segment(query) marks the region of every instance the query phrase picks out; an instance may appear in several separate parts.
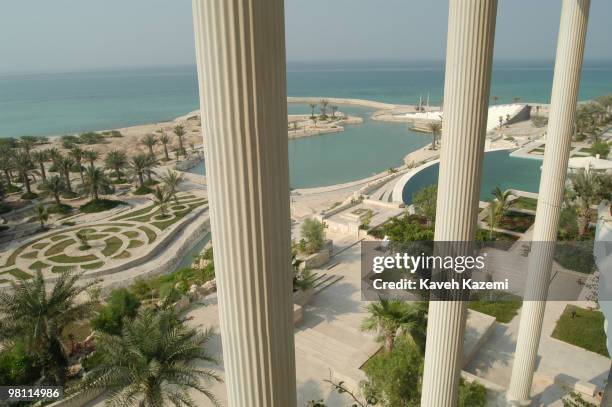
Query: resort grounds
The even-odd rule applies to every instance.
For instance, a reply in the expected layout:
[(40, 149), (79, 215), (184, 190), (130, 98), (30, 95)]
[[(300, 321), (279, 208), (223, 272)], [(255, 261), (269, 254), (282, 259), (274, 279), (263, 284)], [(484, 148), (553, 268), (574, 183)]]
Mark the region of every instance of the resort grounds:
[[(147, 348), (146, 332), (153, 327), (170, 326), (206, 353), (185, 354), (185, 363), (202, 371), (175, 385), (187, 391), (197, 406), (227, 403), (214, 269), (214, 239), (210, 244), (209, 200), (206, 177), (192, 170), (206, 159), (206, 132), (196, 111), (171, 121), (67, 136), (27, 137), (0, 140), (0, 164), (3, 178), (0, 233), (0, 325), (14, 336), (0, 349), (0, 378), (12, 384), (30, 384), (38, 380), (64, 384), (76, 405), (104, 405), (110, 396), (108, 388), (127, 391), (116, 377), (102, 388), (86, 379), (110, 372), (118, 359), (102, 355), (103, 349), (114, 354), (110, 345)], [(361, 242), (432, 240), (435, 223), (435, 182), (418, 189), (406, 204), (404, 190), (439, 160), (442, 122), (410, 118), (412, 114), (436, 111), (436, 107), (410, 106), (360, 100), (325, 98), (290, 98), (306, 111), (288, 116), (287, 138), (334, 137), (364, 123), (362, 118), (342, 112), (349, 105), (372, 109), (369, 119), (413, 126), (431, 141), (405, 154), (403, 163), (379, 169), (377, 174), (340, 184), (290, 190), (293, 263), (293, 288), (298, 406), (348, 406), (353, 396), (364, 407), (374, 399), (387, 406), (419, 402), (427, 312), (425, 303), (362, 302)], [(533, 388), (534, 399), (542, 405), (563, 406), (563, 399), (579, 398), (598, 406), (611, 367), (604, 328), (604, 317), (594, 296), (599, 276), (589, 250), (574, 258), (556, 258), (552, 284), (582, 281), (584, 286), (577, 299), (548, 303)], [(510, 378), (521, 310), (520, 297), (500, 301), (474, 300), (470, 304), (462, 367), (461, 406), (493, 405), (503, 395)], [(561, 222), (558, 240), (593, 242), (598, 230), (612, 229), (609, 201), (612, 190), (610, 170), (575, 165), (568, 176), (568, 198)], [(521, 253), (531, 241), (538, 196), (536, 192), (507, 187), (482, 192), (477, 239), (498, 241), (507, 253)], [(486, 151), (505, 151), (511, 156), (541, 162), (545, 150), (548, 106), (511, 101), (523, 117), (498, 116), (487, 134)], [(580, 105), (571, 157), (605, 165), (612, 144), (611, 97)], [(64, 284), (67, 288), (75, 275), (74, 290), (62, 298), (70, 304), (47, 309), (55, 330), (41, 337), (35, 352), (27, 336), (33, 333), (10, 319), (31, 320), (32, 306), (15, 307), (15, 298), (30, 289), (29, 295)], [(38, 358), (59, 342), (63, 351), (56, 361)], [(410, 322), (392, 320), (390, 308)], [(11, 367), (16, 363), (27, 367), (19, 372)], [(393, 366), (384, 376), (380, 365)], [(196, 390), (193, 380), (211, 394)], [(193, 259), (187, 257), (195, 248), (200, 251)]]

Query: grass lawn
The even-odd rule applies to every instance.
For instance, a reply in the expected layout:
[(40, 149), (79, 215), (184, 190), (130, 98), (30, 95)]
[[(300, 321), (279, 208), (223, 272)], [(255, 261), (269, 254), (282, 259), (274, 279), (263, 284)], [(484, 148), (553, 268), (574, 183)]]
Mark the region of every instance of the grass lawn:
[(122, 245), (122, 240), (116, 237), (110, 237), (109, 239), (105, 240), (105, 246), (102, 252), (103, 255), (109, 257), (107, 256), (112, 256)]
[(573, 305), (567, 305), (563, 313), (559, 319), (553, 332), (552, 337), (607, 357), (609, 356), (606, 346), (606, 336), (604, 330), (604, 316), (600, 311), (584, 309)]
[(508, 323), (516, 316), (522, 304), (522, 299), (518, 296), (512, 294), (501, 292), (492, 292), (490, 301), (485, 293), (484, 298), (470, 301), (468, 307), (473, 310), (495, 317), (497, 322)]
[(32, 277), (31, 275), (19, 269), (15, 268), (14, 268), (1, 273), (0, 276), (4, 274), (9, 274), (19, 279), (28, 279)]
[(86, 213), (93, 213), (100, 212), (112, 209), (125, 203), (116, 200), (100, 199), (98, 200), (93, 200), (85, 204), (80, 207), (81, 212)]
[(148, 186), (141, 186), (143, 187), (138, 187), (137, 189), (133, 191), (133, 195), (144, 195), (148, 194), (152, 192), (152, 189), (147, 187)]
[(512, 202), (512, 207), (515, 208), (520, 209), (531, 210), (535, 211), (537, 206), (537, 199), (525, 197), (519, 197), (519, 198), (513, 201)]
[(48, 249), (44, 254), (46, 256), (51, 256), (59, 254), (63, 252), (70, 245), (75, 243), (75, 239), (69, 239), (65, 240), (55, 244)]
[(499, 223), (498, 227), (507, 230), (520, 233), (523, 233), (529, 229), (535, 220), (535, 216), (530, 214), (518, 213), (520, 212), (507, 211), (502, 217)]
[(139, 226), (141, 227), (137, 227), (141, 230), (147, 235), (148, 241), (149, 244), (155, 241), (157, 236), (155, 232), (149, 228), (148, 228), (144, 226)]
[(56, 256), (50, 257), (49, 260), (58, 263), (81, 263), (93, 261), (99, 259), (94, 255), (90, 254), (76, 257), (70, 256), (63, 254), (61, 254)]

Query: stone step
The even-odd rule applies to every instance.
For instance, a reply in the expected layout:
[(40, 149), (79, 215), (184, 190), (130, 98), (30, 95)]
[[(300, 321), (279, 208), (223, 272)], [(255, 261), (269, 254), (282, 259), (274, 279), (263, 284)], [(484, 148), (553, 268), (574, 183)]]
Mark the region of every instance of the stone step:
[(357, 353), (359, 353), (359, 348), (355, 348), (340, 340), (332, 338), (332, 337), (318, 331), (315, 329), (309, 328), (298, 332), (295, 336), (296, 343), (301, 342), (299, 343), (310, 345), (322, 353), (328, 354), (331, 357), (343, 360), (352, 358)]
[(344, 278), (344, 276), (332, 275), (331, 275), (321, 282), (314, 287), (315, 291), (314, 292), (315, 294), (319, 293), (325, 289), (336, 283)]

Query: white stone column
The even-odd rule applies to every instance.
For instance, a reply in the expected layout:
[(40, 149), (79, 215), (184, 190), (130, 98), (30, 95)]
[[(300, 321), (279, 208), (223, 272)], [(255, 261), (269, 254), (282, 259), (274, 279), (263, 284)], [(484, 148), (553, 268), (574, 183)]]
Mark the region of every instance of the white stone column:
[[(497, 5), (497, 0), (450, 0), (449, 5), (447, 52), (444, 97), (444, 108), (437, 204), (435, 240), (465, 242), (473, 240), (476, 229), (484, 151)], [(466, 303), (461, 301), (430, 302), (428, 321), (426, 350), (421, 405), (425, 407), (443, 407), (456, 405), (465, 329)]]
[(518, 339), (511, 380), (507, 396), (508, 401), (515, 405), (528, 405), (546, 304), (544, 300), (547, 295), (561, 208), (564, 195), (568, 162), (574, 128), (576, 108), (587, 27), (590, 0), (563, 0), (558, 41), (545, 150), (533, 236), (532, 250), (529, 257), (529, 265), (525, 296), (522, 308)]
[(194, 25), (203, 134), (208, 148), (206, 160), (211, 219), (227, 397), (227, 405), (234, 407), (290, 407), (296, 405), (296, 393), (291, 266), (285, 49), (284, 12), (283, 0), (254, 1), (250, 0), (193, 0)]

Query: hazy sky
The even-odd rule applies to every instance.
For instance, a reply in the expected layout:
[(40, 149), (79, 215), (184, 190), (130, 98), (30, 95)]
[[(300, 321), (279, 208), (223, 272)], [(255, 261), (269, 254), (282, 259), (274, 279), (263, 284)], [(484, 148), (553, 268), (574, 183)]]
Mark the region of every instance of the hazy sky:
[[(113, 67), (194, 64), (191, 0), (3, 0), (0, 15), (0, 72), (74, 70)], [(286, 0), (287, 57), (289, 61), (309, 60), (396, 59), (405, 60), (444, 59), (448, 0)], [(499, 0), (495, 53), (496, 59), (554, 59), (561, 0)], [(586, 55), (587, 59), (612, 59), (612, 0), (592, 0)]]

